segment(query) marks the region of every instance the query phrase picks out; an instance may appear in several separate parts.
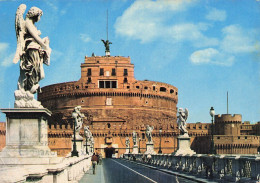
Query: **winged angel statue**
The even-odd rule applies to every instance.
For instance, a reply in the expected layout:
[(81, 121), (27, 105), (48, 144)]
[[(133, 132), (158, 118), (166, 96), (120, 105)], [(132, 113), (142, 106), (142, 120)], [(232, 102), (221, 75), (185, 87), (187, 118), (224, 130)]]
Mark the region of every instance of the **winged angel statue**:
[(37, 30), (35, 23), (39, 21), (43, 13), (42, 10), (36, 7), (31, 7), (29, 11), (27, 12), (25, 20), (24, 20), (23, 16), (26, 9), (26, 4), (21, 4), (18, 8), (16, 14), (15, 22), (15, 26), (17, 41), (17, 47), (16, 52), (13, 61), (16, 65), (20, 59), (20, 75), (18, 81), (18, 89), (15, 93), (16, 101), (16, 107), (36, 107), (26, 101), (34, 100), (32, 94), (40, 91), (39, 81), (45, 77), (43, 67), (43, 63), (50, 66), (50, 59), (51, 49), (49, 46), (49, 37), (41, 38), (41, 31)]
[(185, 112), (182, 108), (179, 108), (178, 114), (179, 112), (178, 121), (178, 127), (181, 133), (181, 135), (189, 134), (188, 133), (188, 132), (186, 128), (186, 124), (188, 123), (186, 123), (188, 116), (188, 110), (189, 109), (185, 108)]

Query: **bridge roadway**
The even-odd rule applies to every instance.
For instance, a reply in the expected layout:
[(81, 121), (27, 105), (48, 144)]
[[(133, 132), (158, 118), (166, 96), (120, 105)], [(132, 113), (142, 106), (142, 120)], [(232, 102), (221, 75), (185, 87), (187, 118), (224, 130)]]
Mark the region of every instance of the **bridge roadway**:
[(169, 174), (153, 169), (131, 162), (121, 159), (111, 159), (107, 158), (109, 159), (103, 159), (102, 165), (97, 165), (97, 170), (95, 175), (93, 175), (92, 170), (92, 168), (87, 172), (79, 182), (80, 183), (136, 183), (194, 183), (194, 181), (189, 180)]

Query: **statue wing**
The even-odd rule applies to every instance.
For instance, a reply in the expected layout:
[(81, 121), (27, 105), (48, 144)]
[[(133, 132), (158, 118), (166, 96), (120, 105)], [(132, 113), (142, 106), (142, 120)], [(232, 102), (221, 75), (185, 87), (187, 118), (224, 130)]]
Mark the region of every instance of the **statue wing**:
[(188, 118), (189, 113), (187, 108), (185, 108), (185, 122)]
[(26, 5), (25, 4), (21, 4), (18, 8), (16, 12), (15, 23), (15, 27), (17, 42), (17, 47), (16, 52), (14, 57), (13, 62), (14, 63), (16, 64), (20, 59), (20, 58), (24, 51), (25, 43), (24, 39), (25, 29), (25, 21), (23, 17), (24, 13), (26, 9)]

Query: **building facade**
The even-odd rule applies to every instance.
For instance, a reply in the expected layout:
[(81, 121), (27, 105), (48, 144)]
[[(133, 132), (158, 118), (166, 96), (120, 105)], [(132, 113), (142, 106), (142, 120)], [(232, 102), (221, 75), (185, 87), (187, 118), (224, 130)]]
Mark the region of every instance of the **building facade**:
[[(146, 152), (146, 134), (145, 136), (146, 125), (155, 126), (152, 133), (155, 151), (158, 152), (161, 143), (162, 153), (173, 153), (177, 148), (177, 138), (180, 134), (177, 124), (178, 89), (174, 86), (164, 83), (145, 80), (144, 81), (136, 80), (134, 76), (134, 67), (129, 57), (113, 56), (93, 56), (91, 57), (85, 57), (85, 61), (81, 65), (81, 77), (78, 81), (54, 84), (42, 88), (42, 93), (38, 94), (38, 99), (44, 107), (52, 111), (52, 115), (48, 122), (49, 123), (48, 134), (49, 146), (51, 150), (56, 151), (59, 156), (66, 156), (71, 150), (72, 146), (73, 124), (72, 111), (77, 106), (82, 106), (81, 112), (87, 117), (84, 120), (84, 126), (89, 126), (94, 137), (95, 145), (95, 151), (103, 154), (103, 157), (111, 157), (113, 153), (118, 157), (126, 151), (126, 147), (125, 142), (126, 138), (130, 138), (130, 148), (134, 147), (132, 139), (133, 131), (137, 132), (138, 140), (138, 151), (142, 153)], [(215, 147), (218, 154), (255, 154), (259, 151), (260, 137), (260, 121), (256, 124), (251, 124), (247, 122), (242, 123), (242, 115), (237, 115), (224, 114), (222, 115), (215, 115), (215, 126), (214, 137)], [(211, 140), (211, 123), (187, 123), (187, 129), (191, 138), (191, 149), (198, 153), (204, 154), (209, 153)], [(5, 145), (5, 123), (0, 123), (0, 151)], [(83, 127), (80, 134), (84, 137)], [(161, 134), (158, 129), (162, 129)]]

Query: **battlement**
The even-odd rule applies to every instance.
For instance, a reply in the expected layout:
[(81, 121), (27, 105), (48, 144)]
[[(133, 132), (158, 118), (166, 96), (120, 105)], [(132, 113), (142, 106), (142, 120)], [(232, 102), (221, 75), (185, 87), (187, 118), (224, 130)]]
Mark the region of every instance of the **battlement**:
[(84, 64), (131, 64), (131, 60), (130, 57), (114, 56), (106, 57), (108, 56), (95, 56), (89, 57), (85, 56), (85, 60)]
[(48, 130), (51, 131), (56, 131), (54, 130), (62, 131), (66, 130), (71, 131), (73, 131), (73, 127), (70, 125), (49, 125), (48, 128), (49, 126)]
[(215, 122), (218, 123), (224, 123), (222, 122), (229, 123), (242, 123), (242, 115), (240, 114), (232, 114), (234, 115), (230, 114), (221, 114), (223, 115), (218, 114), (220, 115), (215, 115)]

